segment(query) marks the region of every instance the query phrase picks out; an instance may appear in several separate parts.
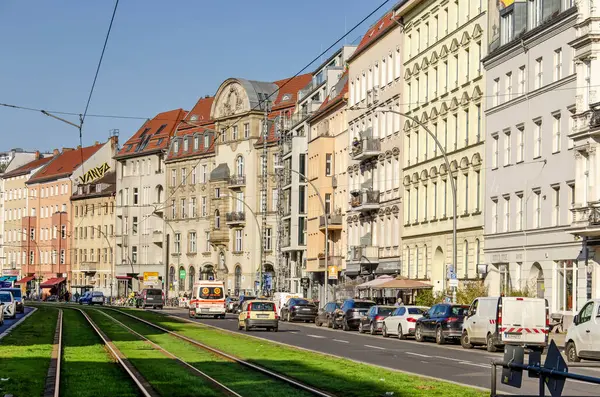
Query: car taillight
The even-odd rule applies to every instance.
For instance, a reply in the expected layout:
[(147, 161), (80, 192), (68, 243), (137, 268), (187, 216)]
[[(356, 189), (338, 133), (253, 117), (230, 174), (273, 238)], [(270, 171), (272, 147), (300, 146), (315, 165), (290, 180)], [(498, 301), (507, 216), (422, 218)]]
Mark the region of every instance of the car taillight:
[(415, 318), (409, 317), (406, 320), (407, 322), (416, 323), (417, 320)]
[(456, 322), (460, 321), (460, 318), (456, 317), (448, 317), (447, 320), (447, 322)]
[(277, 308), (275, 304), (274, 305), (275, 318), (278, 319), (279, 319), (279, 317), (277, 313)]
[(247, 314), (246, 318), (249, 319), (250, 319), (251, 309), (252, 309), (252, 305), (251, 304), (249, 305), (248, 306)]
[(375, 319), (376, 321), (380, 321), (384, 319), (386, 317), (382, 316), (376, 316)]

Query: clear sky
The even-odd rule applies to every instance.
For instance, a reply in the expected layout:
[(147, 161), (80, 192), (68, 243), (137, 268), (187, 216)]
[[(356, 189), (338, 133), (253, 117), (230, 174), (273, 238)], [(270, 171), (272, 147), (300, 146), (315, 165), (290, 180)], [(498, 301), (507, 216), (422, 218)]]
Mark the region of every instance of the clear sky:
[[(230, 77), (242, 77), (255, 80), (274, 81), (293, 75), (385, 0), (253, 0), (121, 0), (90, 108), (88, 113), (148, 117), (162, 111), (178, 108), (191, 109), (199, 97), (214, 94), (221, 82)], [(114, 5), (114, 0), (0, 0), (0, 102), (50, 110), (83, 113)], [(38, 113), (0, 107), (0, 151), (16, 147), (45, 150), (77, 146), (79, 142), (77, 129)], [(144, 121), (87, 117), (83, 132), (83, 145), (106, 140), (110, 129), (120, 129), (120, 142), (129, 138)], [(366, 30), (396, 2), (390, 0), (380, 11), (348, 36), (347, 43), (358, 42)], [(77, 116), (69, 118), (77, 123)]]

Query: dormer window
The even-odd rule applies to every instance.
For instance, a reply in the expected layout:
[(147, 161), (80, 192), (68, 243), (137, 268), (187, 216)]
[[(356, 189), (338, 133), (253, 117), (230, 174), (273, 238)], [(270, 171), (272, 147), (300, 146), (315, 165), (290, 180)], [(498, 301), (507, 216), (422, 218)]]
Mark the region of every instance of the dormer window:
[(184, 137), (183, 140), (183, 148), (184, 152), (187, 152), (189, 148), (188, 145), (189, 147), (189, 145), (187, 137)]
[(193, 115), (190, 117), (190, 121), (196, 121), (198, 120), (198, 116), (197, 115)]
[(179, 142), (180, 141), (176, 140), (175, 139), (173, 147), (174, 153), (178, 153), (179, 151)]
[(199, 138), (200, 137), (196, 136), (194, 138), (194, 149), (196, 152), (199, 148)]

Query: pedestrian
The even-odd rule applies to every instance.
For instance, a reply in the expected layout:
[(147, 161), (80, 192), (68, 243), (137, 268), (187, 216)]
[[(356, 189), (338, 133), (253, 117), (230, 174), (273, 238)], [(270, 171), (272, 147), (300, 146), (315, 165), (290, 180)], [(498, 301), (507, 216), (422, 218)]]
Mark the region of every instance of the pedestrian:
[(399, 307), (404, 305), (402, 298), (398, 298), (396, 303), (395, 306), (395, 307)]

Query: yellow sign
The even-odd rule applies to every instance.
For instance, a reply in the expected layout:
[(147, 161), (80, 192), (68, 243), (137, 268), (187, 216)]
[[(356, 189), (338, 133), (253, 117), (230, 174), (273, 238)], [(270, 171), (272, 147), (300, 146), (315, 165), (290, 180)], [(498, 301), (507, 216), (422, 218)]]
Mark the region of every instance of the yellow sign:
[(498, 3), (499, 9), (503, 9), (508, 7), (514, 3), (516, 1), (514, 0), (499, 0)]
[(209, 293), (209, 289), (206, 287), (205, 286), (202, 290), (202, 294), (205, 295), (207, 295)]
[(220, 288), (216, 287), (218, 288), (214, 288), (214, 293), (217, 294), (217, 295), (221, 293), (221, 292)]
[(146, 282), (153, 282), (157, 283), (158, 281), (159, 273), (157, 272), (144, 272), (143, 275), (143, 281)]
[(328, 278), (332, 280), (337, 280), (338, 278), (338, 272), (339, 270), (337, 266), (328, 266)]
[(104, 176), (106, 172), (110, 169), (110, 166), (106, 163), (103, 164), (89, 170), (83, 175), (80, 178), (82, 184), (86, 184), (91, 182)]

